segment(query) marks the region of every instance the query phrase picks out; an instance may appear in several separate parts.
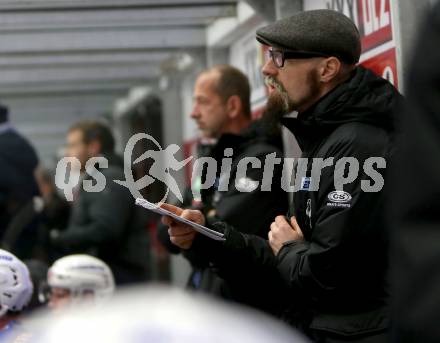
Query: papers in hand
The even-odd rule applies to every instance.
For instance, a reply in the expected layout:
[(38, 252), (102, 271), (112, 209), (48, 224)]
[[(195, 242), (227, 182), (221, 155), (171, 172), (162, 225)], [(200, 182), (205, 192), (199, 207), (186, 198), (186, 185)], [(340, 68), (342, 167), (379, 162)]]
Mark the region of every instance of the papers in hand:
[(221, 233), (208, 228), (204, 226), (181, 217), (169, 211), (159, 207), (156, 205), (146, 200), (141, 198), (137, 198), (135, 202), (136, 204), (154, 212), (161, 215), (168, 216), (179, 222), (183, 223), (192, 227), (196, 231), (212, 239), (219, 241), (225, 241), (224, 235)]

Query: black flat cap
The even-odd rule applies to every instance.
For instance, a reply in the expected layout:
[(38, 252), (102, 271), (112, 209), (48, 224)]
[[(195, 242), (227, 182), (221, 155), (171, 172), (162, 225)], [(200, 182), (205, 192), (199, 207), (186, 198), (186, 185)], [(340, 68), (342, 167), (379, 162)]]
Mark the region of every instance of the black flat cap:
[(342, 61), (349, 64), (356, 64), (359, 60), (361, 49), (361, 45), (359, 32), (354, 23), (345, 15), (335, 11), (322, 9), (324, 10), (316, 10), (299, 12), (289, 17), (277, 21), (267, 26), (261, 28), (257, 30), (257, 39), (260, 43), (284, 50), (303, 52), (314, 53), (337, 57)]

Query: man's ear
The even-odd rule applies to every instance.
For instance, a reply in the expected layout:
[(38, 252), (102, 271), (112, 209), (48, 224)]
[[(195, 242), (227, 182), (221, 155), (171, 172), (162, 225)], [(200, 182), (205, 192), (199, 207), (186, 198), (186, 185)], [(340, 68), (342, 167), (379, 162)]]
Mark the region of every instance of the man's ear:
[(229, 118), (236, 118), (240, 113), (242, 109), (242, 105), (241, 100), (238, 95), (234, 95), (228, 98), (226, 106)]
[(88, 145), (88, 150), (89, 156), (93, 156), (93, 157), (97, 156), (102, 153), (101, 148), (101, 143), (97, 140), (92, 140)]
[(330, 57), (325, 59), (324, 59), (321, 64), (319, 69), (320, 73), (320, 78), (321, 82), (327, 83), (332, 81), (336, 79), (338, 77), (342, 67), (341, 63), (338, 58), (334, 57)]

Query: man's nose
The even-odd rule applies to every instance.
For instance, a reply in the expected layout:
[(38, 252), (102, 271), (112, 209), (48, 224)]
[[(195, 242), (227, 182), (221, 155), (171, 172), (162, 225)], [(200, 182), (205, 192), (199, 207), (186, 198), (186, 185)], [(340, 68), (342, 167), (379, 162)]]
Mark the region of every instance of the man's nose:
[(273, 62), (271, 58), (268, 58), (262, 68), (262, 72), (264, 76), (273, 76), (277, 74), (278, 73), (278, 69)]
[(192, 119), (196, 119), (200, 116), (200, 112), (197, 105), (194, 105), (192, 110), (190, 116)]

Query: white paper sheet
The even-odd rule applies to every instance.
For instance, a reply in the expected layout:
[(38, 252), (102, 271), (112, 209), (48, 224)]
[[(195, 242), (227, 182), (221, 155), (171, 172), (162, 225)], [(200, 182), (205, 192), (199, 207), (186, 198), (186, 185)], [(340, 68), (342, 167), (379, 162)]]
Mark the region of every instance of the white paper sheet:
[(156, 205), (146, 200), (141, 198), (137, 198), (135, 202), (137, 206), (138, 205), (154, 212), (158, 214), (171, 217), (175, 220), (190, 226), (194, 228), (194, 230), (212, 239), (219, 241), (225, 241), (224, 235), (221, 233), (208, 228), (204, 226), (186, 219), (179, 216), (169, 211), (159, 207)]

